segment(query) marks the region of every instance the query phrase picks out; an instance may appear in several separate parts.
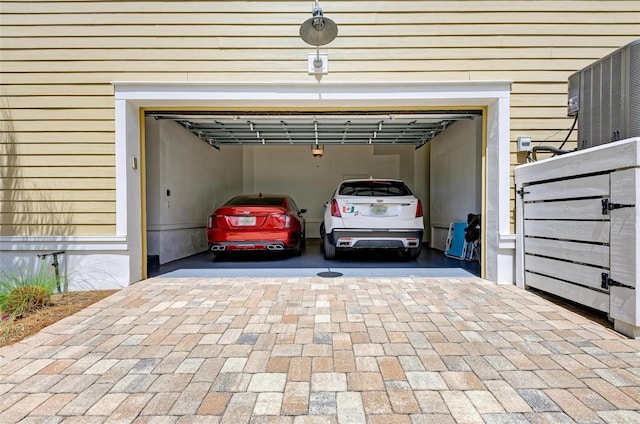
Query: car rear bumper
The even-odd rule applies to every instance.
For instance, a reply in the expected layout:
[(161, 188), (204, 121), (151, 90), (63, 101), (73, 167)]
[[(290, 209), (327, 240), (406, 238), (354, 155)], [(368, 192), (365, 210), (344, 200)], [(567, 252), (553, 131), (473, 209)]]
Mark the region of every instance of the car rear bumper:
[(327, 234), (330, 243), (338, 248), (366, 249), (373, 248), (386, 248), (391, 249), (416, 248), (420, 246), (423, 236), (424, 230), (420, 229), (335, 229), (332, 233)]
[(262, 241), (241, 242), (232, 241), (234, 242), (209, 243), (209, 250), (215, 253), (217, 252), (232, 251), (282, 251), (292, 249), (292, 247), (287, 247), (284, 242)]
[(300, 235), (290, 230), (264, 231), (225, 231), (214, 229), (207, 229), (207, 241), (209, 246), (209, 250), (215, 251), (234, 250), (280, 250), (293, 249), (299, 244)]

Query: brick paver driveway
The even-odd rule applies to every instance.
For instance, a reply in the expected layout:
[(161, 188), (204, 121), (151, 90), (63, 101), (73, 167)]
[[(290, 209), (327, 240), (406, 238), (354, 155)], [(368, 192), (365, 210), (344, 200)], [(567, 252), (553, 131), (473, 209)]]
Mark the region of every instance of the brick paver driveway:
[(380, 278), (285, 278), (171, 279), (155, 278), (135, 284), (72, 317), (56, 324), (21, 344), (0, 349), (0, 423), (117, 422), (134, 423), (371, 423), (640, 423), (640, 341), (629, 340), (606, 327), (514, 286), (498, 286), (480, 279)]

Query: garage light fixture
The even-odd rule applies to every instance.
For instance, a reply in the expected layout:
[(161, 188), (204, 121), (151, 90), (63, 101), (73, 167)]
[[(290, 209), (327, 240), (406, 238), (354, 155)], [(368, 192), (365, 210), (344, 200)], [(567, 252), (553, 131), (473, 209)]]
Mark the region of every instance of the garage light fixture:
[(315, 145), (311, 145), (312, 153), (313, 157), (319, 158), (322, 157), (324, 150), (324, 146), (320, 147), (319, 144), (318, 123), (315, 117), (313, 122), (314, 124), (315, 141)]
[(332, 20), (323, 16), (323, 12), (319, 5), (319, 1), (315, 0), (315, 5), (312, 11), (312, 18), (307, 19), (300, 27), (299, 33), (302, 40), (311, 45), (316, 46), (316, 51), (315, 55), (312, 53), (308, 55), (308, 73), (311, 75), (322, 75), (328, 73), (328, 54), (320, 54), (319, 50), (319, 46), (327, 44), (334, 40), (338, 32), (337, 24)]

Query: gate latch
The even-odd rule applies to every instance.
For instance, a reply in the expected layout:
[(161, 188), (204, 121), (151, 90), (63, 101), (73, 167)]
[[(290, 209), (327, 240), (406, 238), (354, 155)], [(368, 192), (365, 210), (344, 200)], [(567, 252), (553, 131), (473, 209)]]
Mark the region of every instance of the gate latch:
[(618, 287), (622, 287), (634, 290), (636, 288), (628, 285), (626, 285), (611, 279), (608, 273), (603, 272), (602, 274), (601, 272), (601, 288), (606, 289), (608, 289), (613, 286)]
[(613, 203), (609, 201), (611, 200), (607, 198), (603, 198), (602, 201), (602, 214), (604, 215), (608, 215), (610, 211), (623, 208), (629, 208), (637, 206), (634, 204), (627, 204)]

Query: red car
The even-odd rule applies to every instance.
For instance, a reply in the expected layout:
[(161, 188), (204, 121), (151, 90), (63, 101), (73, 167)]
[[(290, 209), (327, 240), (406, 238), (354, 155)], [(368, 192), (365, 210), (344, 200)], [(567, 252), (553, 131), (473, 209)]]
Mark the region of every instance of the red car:
[(235, 196), (217, 209), (208, 217), (207, 228), (207, 240), (209, 248), (216, 256), (225, 252), (242, 250), (277, 251), (283, 251), (287, 250), (299, 255), (304, 247), (305, 241), (305, 221), (302, 215), (307, 209), (300, 209), (289, 195), (261, 194)]

